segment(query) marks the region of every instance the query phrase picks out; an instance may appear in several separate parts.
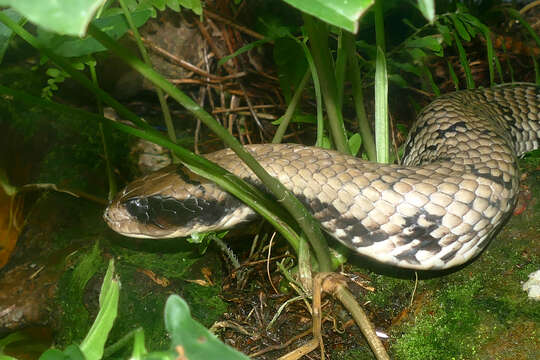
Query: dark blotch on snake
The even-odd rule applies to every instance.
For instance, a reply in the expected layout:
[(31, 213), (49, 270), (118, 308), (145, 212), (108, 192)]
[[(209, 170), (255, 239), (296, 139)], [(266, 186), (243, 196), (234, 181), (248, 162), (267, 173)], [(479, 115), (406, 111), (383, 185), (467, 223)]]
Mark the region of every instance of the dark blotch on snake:
[(483, 173), (478, 170), (480, 169), (472, 168), (470, 169), (471, 173), (479, 177), (481, 177), (492, 181), (503, 186), (505, 188), (511, 188), (512, 184), (512, 181), (504, 181), (503, 177), (502, 176), (498, 177), (490, 174), (491, 173)]
[(437, 134), (436, 140), (437, 139), (444, 139), (448, 133), (463, 132), (467, 130), (467, 127), (465, 122), (463, 121), (459, 121), (444, 129), (440, 129), (436, 130)]

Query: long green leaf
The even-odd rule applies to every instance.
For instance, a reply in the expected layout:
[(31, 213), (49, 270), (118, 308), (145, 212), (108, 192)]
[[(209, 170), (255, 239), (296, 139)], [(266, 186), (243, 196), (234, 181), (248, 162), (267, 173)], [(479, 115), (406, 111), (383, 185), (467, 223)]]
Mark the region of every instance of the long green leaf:
[(388, 96), (388, 79), (386, 67), (386, 59), (383, 51), (379, 46), (377, 53), (375, 79), (375, 140), (377, 156), (377, 161), (381, 163), (389, 163), (389, 135), (388, 112), (388, 104), (387, 100)]
[(328, 118), (328, 129), (335, 146), (337, 150), (348, 155), (349, 151), (347, 143), (347, 138), (341, 110), (339, 107), (339, 102), (337, 86), (333, 61), (328, 42), (329, 31), (327, 26), (316, 19), (308, 15), (303, 15), (305, 28), (310, 40), (310, 46), (317, 73), (320, 79), (323, 98)]
[(475, 87), (474, 79), (473, 79), (467, 56), (460, 39), (458, 35), (454, 33), (454, 39), (458, 50), (459, 58), (461, 64), (464, 70), (466, 79), (467, 89), (474, 89)]

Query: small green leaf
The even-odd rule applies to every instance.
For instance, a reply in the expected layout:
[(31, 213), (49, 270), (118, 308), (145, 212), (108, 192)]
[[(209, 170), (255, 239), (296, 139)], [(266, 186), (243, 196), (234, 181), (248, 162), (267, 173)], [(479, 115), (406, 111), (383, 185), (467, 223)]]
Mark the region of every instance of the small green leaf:
[(407, 88), (411, 85), (399, 74), (389, 74), (388, 78), (389, 82), (391, 82), (396, 85), (400, 86), (402, 88)]
[[(379, 46), (377, 49), (376, 69), (375, 76), (375, 138), (377, 157), (377, 161), (381, 163), (389, 163), (389, 135), (388, 112), (388, 80), (386, 62), (386, 56), (383, 50)], [(415, 51), (420, 49), (411, 49)]]
[(135, 331), (134, 338), (132, 354), (130, 359), (137, 360), (139, 360), (143, 358), (143, 356), (147, 354), (147, 351), (145, 346), (144, 331), (141, 327)]
[(63, 351), (56, 349), (50, 349), (44, 352), (39, 358), (39, 360), (86, 360), (83, 353), (77, 345), (70, 345)]
[(448, 60), (447, 60), (450, 77), (451, 78), (455, 88), (455, 90), (459, 90), (459, 80), (454, 70), (452, 63)]
[(167, 7), (176, 12), (179, 12), (180, 10), (180, 4), (178, 0), (167, 0)]
[(467, 89), (474, 89), (475, 85), (474, 81), (472, 77), (472, 73), (470, 68), (466, 53), (461, 42), (461, 41), (457, 35), (454, 35), (456, 46), (458, 50), (460, 62), (464, 70), (466, 79), (467, 87)]
[(256, 47), (269, 42), (273, 40), (274, 39), (266, 38), (265, 39), (257, 40), (253, 42), (243, 46), (237, 50), (232, 54), (226, 56), (219, 60), (218, 65), (219, 66), (221, 66), (229, 60)]
[(405, 42), (405, 47), (415, 48), (419, 48), (428, 49), (435, 52), (440, 52), (442, 49), (439, 38), (435, 36), (427, 36), (423, 37), (411, 39)]
[(451, 44), (453, 40), (449, 27), (445, 25), (438, 22), (436, 24), (437, 29), (439, 33), (443, 38), (444, 43), (448, 45), (450, 45)]
[(362, 138), (360, 134), (359, 133), (355, 133), (349, 138), (348, 143), (350, 151), (353, 156), (356, 156), (358, 153), (362, 144)]
[(427, 55), (424, 51), (419, 48), (409, 48), (405, 50), (407, 51), (407, 52), (411, 57), (415, 63), (423, 63), (423, 59), (425, 59)]
[(422, 72), (421, 71), (418, 66), (415, 65), (409, 62), (401, 63), (393, 61), (389, 61), (389, 65), (393, 66), (391, 67), (396, 67), (400, 70), (408, 72), (415, 75), (420, 76)]
[(55, 68), (50, 68), (46, 70), (46, 74), (51, 77), (56, 78), (54, 77), (59, 77), (62, 73), (59, 69)]
[(470, 41), (471, 39), (470, 35), (463, 24), (456, 15), (453, 14), (450, 16), (454, 25), (454, 26), (458, 33), (461, 38), (467, 41)]
[[(293, 123), (299, 123), (316, 124), (317, 121), (315, 116), (311, 114), (295, 114), (291, 119), (292, 124)], [(281, 124), (282, 120), (281, 116), (280, 118), (272, 122), (273, 125), (277, 125)]]

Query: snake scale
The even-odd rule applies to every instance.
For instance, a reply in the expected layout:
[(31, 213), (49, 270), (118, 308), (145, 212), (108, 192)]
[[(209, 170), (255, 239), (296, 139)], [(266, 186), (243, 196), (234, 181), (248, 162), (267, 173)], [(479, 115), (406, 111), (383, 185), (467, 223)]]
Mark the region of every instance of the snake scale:
[[(481, 252), (510, 215), (515, 205), (519, 188), (518, 157), (538, 147), (540, 135), (540, 87), (527, 84), (512, 85), (507, 84), (495, 88), (458, 91), (441, 96), (423, 109), (411, 130), (405, 146), (403, 165), (388, 165), (369, 162), (330, 150), (293, 144), (259, 144), (246, 147), (268, 172), (277, 178), (300, 199), (321, 223), (326, 232), (353, 250), (385, 264), (412, 269), (443, 269), (462, 264)], [(193, 233), (229, 228), (256, 217), (255, 212), (214, 184), (192, 173), (184, 165), (173, 165), (134, 181), (121, 191), (106, 210), (104, 218), (112, 229), (126, 236), (156, 238), (183, 237)], [(229, 148), (205, 156), (236, 175), (261, 188), (260, 182)]]

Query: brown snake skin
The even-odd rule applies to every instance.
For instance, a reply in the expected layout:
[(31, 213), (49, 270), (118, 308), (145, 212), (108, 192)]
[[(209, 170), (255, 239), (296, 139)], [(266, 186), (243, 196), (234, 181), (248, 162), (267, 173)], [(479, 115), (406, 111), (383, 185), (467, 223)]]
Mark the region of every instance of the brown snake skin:
[[(267, 144), (253, 145), (246, 147), (269, 173), (275, 176), (307, 206), (329, 234), (357, 252), (386, 264), (413, 269), (443, 269), (461, 264), (480, 253), (511, 213), (515, 205), (519, 186), (519, 172), (517, 158), (526, 152), (537, 148), (540, 135), (540, 88), (533, 85), (501, 85), (495, 88), (454, 92), (436, 99), (421, 112), (406, 144), (403, 165), (386, 165), (368, 162), (333, 151), (292, 144)], [(228, 228), (256, 217), (254, 211), (212, 183), (192, 173), (184, 165), (175, 165), (136, 180), (127, 186), (107, 208), (104, 218), (112, 229), (126, 236), (158, 238), (187, 236), (193, 233)], [(260, 187), (259, 181), (229, 148), (205, 156), (235, 174)]]

